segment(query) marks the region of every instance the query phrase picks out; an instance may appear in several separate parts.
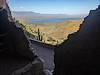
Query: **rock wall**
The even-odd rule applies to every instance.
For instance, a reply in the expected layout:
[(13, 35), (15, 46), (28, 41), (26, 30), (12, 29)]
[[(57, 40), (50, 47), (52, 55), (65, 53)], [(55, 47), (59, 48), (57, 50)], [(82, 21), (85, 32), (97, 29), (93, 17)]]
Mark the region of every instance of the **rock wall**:
[(68, 40), (67, 40), (57, 47), (55, 49), (55, 68), (54, 75), (93, 75), (100, 74), (99, 69), (100, 71), (100, 6), (97, 6), (99, 7), (95, 10), (91, 10), (89, 14), (84, 20), (80, 27), (79, 31), (73, 34), (69, 35)]
[(14, 22), (13, 22), (11, 14), (8, 5), (6, 9), (4, 9), (0, 10), (0, 75), (45, 75), (44, 69), (43, 62), (38, 56), (33, 53), (30, 47), (30, 44), (27, 38), (24, 33), (23, 29), (19, 27), (18, 28)]

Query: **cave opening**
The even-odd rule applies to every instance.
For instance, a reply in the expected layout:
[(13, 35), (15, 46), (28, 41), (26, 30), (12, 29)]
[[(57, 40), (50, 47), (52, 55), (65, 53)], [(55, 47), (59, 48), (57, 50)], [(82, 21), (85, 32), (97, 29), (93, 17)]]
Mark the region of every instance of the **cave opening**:
[[(66, 17), (65, 16), (67, 15), (62, 14), (60, 17), (58, 13), (56, 14), (41, 14), (37, 12), (37, 13), (34, 12), (30, 10), (30, 12), (27, 8), (28, 11), (24, 11), (27, 10), (23, 7), (20, 7), (18, 5), (14, 7), (13, 8), (17, 10), (16, 11), (13, 11), (12, 7), (14, 5), (11, 5), (17, 3), (14, 1), (11, 3), (9, 3), (10, 7), (12, 11), (12, 13), (14, 20), (17, 24), (21, 24), (20, 26), (22, 27), (30, 41), (31, 41), (31, 46), (33, 50), (36, 54), (37, 55), (45, 61), (43, 61), (44, 63), (45, 69), (50, 70), (48, 71), (53, 72), (54, 70), (55, 65), (54, 64), (54, 48), (58, 46), (64, 42), (68, 37), (68, 35), (78, 31), (80, 27), (80, 25), (83, 21), (84, 16), (87, 16), (87, 14), (78, 15), (79, 16), (81, 17), (78, 18), (76, 17), (77, 15), (73, 16), (75, 18), (72, 18), (68, 16), (70, 18), (68, 19), (67, 17), (67, 22), (64, 21), (66, 21)], [(34, 19), (34, 21), (32, 20), (30, 19)], [(25, 1), (21, 2), (24, 3), (24, 2)], [(20, 4), (19, 2), (18, 4)], [(33, 21), (33, 25), (32, 23)], [(34, 5), (33, 6), (34, 8)], [(17, 9), (16, 8), (17, 6)], [(19, 8), (19, 11), (18, 9)], [(49, 18), (51, 19), (48, 19)], [(41, 20), (42, 19), (44, 20)], [(31, 23), (28, 23), (29, 22)]]

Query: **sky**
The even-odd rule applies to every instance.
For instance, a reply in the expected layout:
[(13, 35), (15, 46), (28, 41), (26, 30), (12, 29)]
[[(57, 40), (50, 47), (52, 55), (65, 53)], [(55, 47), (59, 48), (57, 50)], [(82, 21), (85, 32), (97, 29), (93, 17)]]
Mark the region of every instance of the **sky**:
[(100, 0), (9, 0), (9, 1), (8, 3), (12, 11), (31, 11), (44, 14), (68, 14), (72, 15), (76, 14), (74, 15), (79, 14), (77, 15), (82, 14), (88, 14), (90, 10), (92, 10), (96, 8), (97, 8), (100, 3)]

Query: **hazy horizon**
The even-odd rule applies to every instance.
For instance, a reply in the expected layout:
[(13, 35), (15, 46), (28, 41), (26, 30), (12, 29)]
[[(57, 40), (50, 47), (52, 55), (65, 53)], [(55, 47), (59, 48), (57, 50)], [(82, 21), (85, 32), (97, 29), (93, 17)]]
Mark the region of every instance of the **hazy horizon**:
[(92, 10), (96, 8), (97, 8), (100, 3), (99, 4), (99, 0), (10, 0), (9, 3), (10, 9), (13, 11), (24, 11), (28, 12), (27, 11), (39, 13), (44, 14), (62, 14), (75, 15), (88, 14), (90, 10)]

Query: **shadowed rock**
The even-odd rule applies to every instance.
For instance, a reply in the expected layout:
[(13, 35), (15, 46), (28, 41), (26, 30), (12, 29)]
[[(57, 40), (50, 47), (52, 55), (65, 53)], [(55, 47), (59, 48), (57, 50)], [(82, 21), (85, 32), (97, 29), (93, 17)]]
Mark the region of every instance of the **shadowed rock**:
[[(9, 12), (6, 11), (10, 9), (4, 10), (6, 9), (1, 10), (0, 8), (0, 75), (45, 75), (44, 70), (43, 63), (40, 58), (35, 55), (32, 51), (30, 47), (30, 44), (24, 33), (24, 31), (20, 28), (16, 27), (15, 23), (14, 22), (10, 22), (8, 18), (8, 16)], [(9, 16), (11, 17), (10, 14)]]
[(31, 50), (29, 46), (29, 42), (24, 34), (23, 30), (21, 28), (17, 28), (15, 25), (15, 23), (11, 22), (8, 20), (8, 16), (6, 10), (2, 10), (0, 13), (0, 44), (1, 42), (0, 48), (1, 46), (0, 51), (12, 53), (13, 55), (13, 53), (17, 53), (22, 56), (28, 58), (29, 60), (33, 60), (34, 59), (34, 55)]
[(68, 40), (67, 40), (57, 47), (55, 49), (55, 68), (54, 75), (96, 75), (97, 73), (100, 74), (99, 69), (100, 71), (100, 6), (95, 10), (90, 11), (90, 12), (89, 16), (86, 17), (80, 27), (79, 31), (73, 34), (69, 35)]

